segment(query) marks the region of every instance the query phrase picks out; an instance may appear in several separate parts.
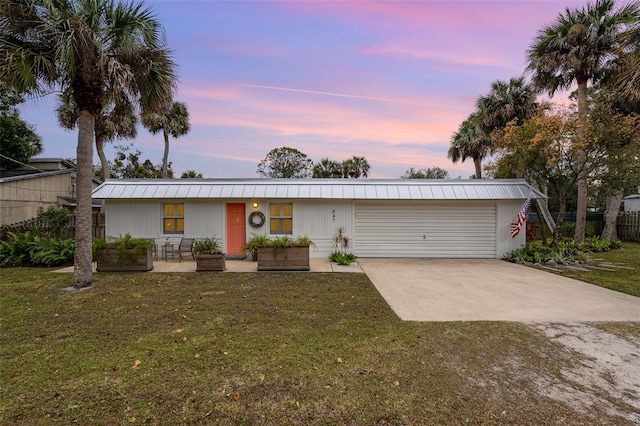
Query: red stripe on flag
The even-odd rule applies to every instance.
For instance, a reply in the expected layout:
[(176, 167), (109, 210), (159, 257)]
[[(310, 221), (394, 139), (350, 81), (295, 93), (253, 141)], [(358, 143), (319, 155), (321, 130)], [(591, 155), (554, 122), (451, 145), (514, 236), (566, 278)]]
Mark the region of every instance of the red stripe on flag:
[(515, 223), (511, 223), (510, 229), (512, 238), (515, 238), (519, 233), (523, 225), (526, 221), (527, 216), (531, 205), (531, 199), (528, 199), (525, 203), (520, 211), (517, 216), (517, 220)]

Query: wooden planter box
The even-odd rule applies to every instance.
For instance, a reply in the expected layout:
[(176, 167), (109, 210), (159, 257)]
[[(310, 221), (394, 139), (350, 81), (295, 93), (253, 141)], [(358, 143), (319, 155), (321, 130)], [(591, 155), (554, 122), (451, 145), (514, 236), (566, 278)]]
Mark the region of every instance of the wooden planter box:
[(149, 271), (153, 269), (153, 256), (152, 249), (147, 249), (140, 253), (136, 253), (132, 250), (127, 253), (121, 254), (119, 249), (115, 248), (105, 248), (100, 250), (96, 253), (97, 269), (98, 272), (138, 271)]
[(296, 245), (282, 249), (276, 250), (272, 247), (267, 246), (258, 248), (258, 262), (257, 271), (310, 271), (309, 254), (309, 245)]
[(196, 271), (223, 271), (226, 269), (225, 260), (225, 254), (214, 254), (210, 255), (198, 254), (196, 257)]

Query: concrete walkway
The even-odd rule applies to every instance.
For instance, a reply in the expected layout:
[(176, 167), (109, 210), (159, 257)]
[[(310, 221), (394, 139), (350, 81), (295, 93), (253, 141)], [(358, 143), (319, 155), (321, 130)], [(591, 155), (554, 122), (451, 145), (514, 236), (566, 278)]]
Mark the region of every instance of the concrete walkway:
[(551, 273), (499, 260), (405, 259), (359, 259), (359, 264), (395, 313), (403, 320), (424, 321), (475, 321), (558, 322), (627, 321), (640, 322), (640, 298), (628, 295)]
[[(172, 259), (168, 261), (160, 260), (155, 260), (153, 269), (148, 272), (155, 273), (182, 272), (196, 272), (196, 262), (189, 258), (181, 262)], [(310, 272), (335, 272), (362, 273), (363, 271), (357, 263), (347, 266), (338, 265), (327, 260), (329, 259), (310, 259)], [(257, 272), (257, 262), (249, 260), (230, 260), (225, 260), (226, 272)], [(73, 266), (53, 271), (61, 273), (73, 273)], [(93, 271), (95, 272), (96, 263), (93, 263)]]

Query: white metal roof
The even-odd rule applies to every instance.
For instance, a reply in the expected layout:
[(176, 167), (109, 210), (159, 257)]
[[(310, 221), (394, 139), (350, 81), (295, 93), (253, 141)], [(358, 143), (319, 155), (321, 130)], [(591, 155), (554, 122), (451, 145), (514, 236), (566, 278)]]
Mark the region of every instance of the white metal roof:
[(126, 179), (124, 180), (108, 180), (93, 190), (93, 198), (102, 199), (338, 199), (361, 200), (488, 200), (509, 199), (546, 198), (543, 194), (532, 187), (524, 180), (451, 180), (399, 179), (389, 180), (367, 179)]

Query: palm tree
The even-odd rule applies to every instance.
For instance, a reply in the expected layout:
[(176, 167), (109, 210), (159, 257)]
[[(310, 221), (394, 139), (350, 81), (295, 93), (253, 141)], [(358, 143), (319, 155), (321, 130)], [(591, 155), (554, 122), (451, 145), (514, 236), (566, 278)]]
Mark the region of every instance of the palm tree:
[(614, 59), (613, 64), (608, 71), (610, 75), (606, 83), (610, 85), (631, 102), (636, 103), (640, 102), (640, 18), (636, 18), (636, 21), (627, 27), (624, 31), (620, 33), (617, 40), (618, 44), (616, 51), (617, 56)]
[(176, 80), (173, 63), (166, 48), (162, 28), (149, 9), (140, 4), (116, 2), (112, 0), (77, 0), (55, 1), (29, 0), (3, 0), (0, 4), (0, 79), (19, 92), (41, 94), (55, 89), (70, 90), (78, 111), (76, 234), (74, 278), (76, 288), (92, 285), (91, 255), (92, 233), (91, 197), (92, 183), (93, 138), (95, 133), (95, 118), (101, 113), (108, 98), (119, 104), (121, 100), (117, 95), (124, 94), (131, 104), (138, 103), (143, 111), (153, 111), (163, 107), (170, 101)]
[(368, 162), (365, 157), (359, 157), (354, 155), (351, 159), (345, 160), (342, 164), (342, 176), (345, 178), (352, 178), (356, 179), (362, 177), (367, 178), (369, 173), (370, 167)]
[(197, 178), (203, 178), (203, 177), (202, 173), (199, 173), (194, 170), (188, 170), (184, 172), (183, 172), (181, 176), (182, 179), (187, 179), (192, 178), (190, 179)]
[(492, 83), (490, 92), (486, 96), (482, 96), (477, 100), (476, 105), (478, 111), (480, 128), (488, 134), (506, 127), (511, 121), (516, 120), (519, 126), (523, 121), (531, 117), (538, 107), (535, 90), (525, 80), (523, 76), (516, 78), (511, 78), (508, 82), (499, 80)]
[[(137, 135), (137, 125), (138, 119), (135, 113), (133, 105), (129, 103), (127, 99), (123, 97), (121, 103), (110, 102), (103, 110), (100, 114), (95, 117), (95, 142), (96, 150), (100, 159), (102, 176), (103, 180), (109, 179), (111, 174), (109, 164), (104, 151), (104, 143), (112, 141), (116, 139), (134, 139)], [(79, 116), (79, 111), (69, 90), (60, 95), (60, 104), (56, 110), (58, 117), (59, 124), (68, 129), (75, 129)]]
[[(581, 9), (568, 9), (551, 24), (541, 28), (528, 51), (528, 69), (532, 74), (533, 82), (537, 88), (547, 90), (551, 96), (559, 89), (568, 89), (576, 82), (578, 87), (578, 118), (580, 123), (579, 138), (583, 138), (587, 127), (588, 100), (587, 91), (588, 83), (597, 81), (602, 78), (607, 62), (615, 52), (617, 37), (626, 25), (638, 21), (639, 11), (637, 3), (631, 3), (614, 12), (614, 0), (598, 0)], [(587, 182), (585, 170), (578, 180), (578, 194), (576, 218), (575, 241), (580, 243), (584, 240), (586, 224)]]
[(342, 165), (336, 161), (330, 160), (328, 158), (324, 158), (318, 163), (313, 166), (313, 178), (342, 178)]
[(493, 146), (491, 137), (479, 127), (479, 123), (480, 119), (477, 113), (473, 113), (465, 120), (460, 125), (458, 131), (453, 134), (451, 138), (450, 147), (448, 151), (448, 156), (454, 164), (459, 161), (464, 162), (468, 157), (473, 160), (475, 168), (475, 179), (482, 179), (482, 161), (491, 151)]
[(151, 112), (142, 116), (142, 120), (143, 124), (151, 133), (156, 134), (161, 131), (163, 132), (165, 145), (164, 153), (163, 157), (162, 178), (167, 178), (169, 147), (169, 135), (176, 138), (186, 134), (190, 131), (189, 117), (186, 104), (181, 102), (173, 102), (169, 108), (163, 111), (157, 112)]

